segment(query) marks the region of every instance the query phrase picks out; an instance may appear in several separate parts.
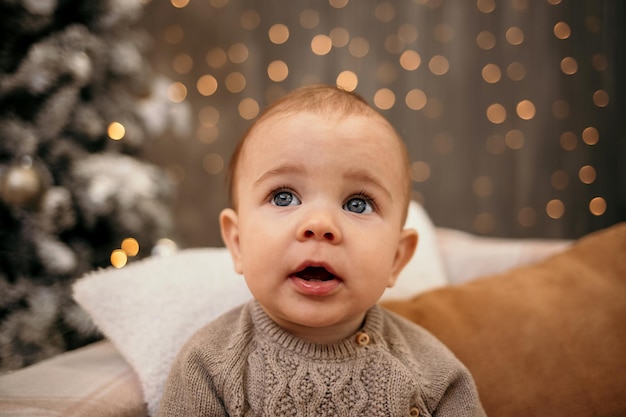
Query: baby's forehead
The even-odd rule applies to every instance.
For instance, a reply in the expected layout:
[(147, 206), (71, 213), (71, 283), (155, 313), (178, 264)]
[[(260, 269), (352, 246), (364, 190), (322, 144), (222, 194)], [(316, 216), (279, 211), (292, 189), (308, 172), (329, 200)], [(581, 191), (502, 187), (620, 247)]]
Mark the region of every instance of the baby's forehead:
[[(350, 113), (346, 112), (314, 111), (291, 111), (287, 110), (280, 112), (273, 112), (258, 120), (251, 128), (248, 135), (244, 139), (246, 142), (250, 137), (259, 136), (263, 137), (264, 134), (291, 126), (294, 120), (303, 117), (310, 117), (317, 127), (322, 126), (328, 126), (332, 127), (355, 122), (361, 127), (375, 126), (381, 128), (385, 134), (380, 139), (394, 138), (402, 144), (402, 140), (393, 127), (387, 120), (375, 111), (367, 112)], [(302, 130), (308, 129), (303, 126)]]

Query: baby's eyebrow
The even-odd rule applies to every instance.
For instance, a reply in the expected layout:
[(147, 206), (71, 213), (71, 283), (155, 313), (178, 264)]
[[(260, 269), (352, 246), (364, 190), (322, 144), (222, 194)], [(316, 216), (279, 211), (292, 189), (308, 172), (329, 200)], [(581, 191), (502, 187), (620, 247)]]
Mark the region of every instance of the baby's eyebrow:
[(350, 170), (352, 171), (345, 172), (343, 176), (346, 179), (360, 183), (367, 183), (373, 185), (384, 193), (389, 199), (393, 199), (391, 193), (388, 188), (384, 186), (383, 182), (369, 172), (364, 170)]
[(293, 175), (298, 174), (303, 172), (303, 169), (301, 167), (294, 165), (286, 165), (264, 172), (254, 183), (255, 187), (256, 186), (273, 177), (287, 175)]

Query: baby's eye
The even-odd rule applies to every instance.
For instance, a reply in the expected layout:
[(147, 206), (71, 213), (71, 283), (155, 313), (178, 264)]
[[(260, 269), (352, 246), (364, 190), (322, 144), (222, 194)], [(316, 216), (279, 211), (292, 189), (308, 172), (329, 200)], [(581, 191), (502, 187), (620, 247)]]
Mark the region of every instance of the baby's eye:
[(300, 200), (292, 192), (282, 190), (284, 191), (278, 191), (273, 194), (270, 202), (274, 205), (283, 207), (286, 206), (297, 205), (301, 204)]
[(343, 208), (348, 211), (361, 214), (369, 214), (373, 212), (374, 208), (372, 202), (368, 199), (361, 197), (355, 197), (350, 199), (344, 204)]

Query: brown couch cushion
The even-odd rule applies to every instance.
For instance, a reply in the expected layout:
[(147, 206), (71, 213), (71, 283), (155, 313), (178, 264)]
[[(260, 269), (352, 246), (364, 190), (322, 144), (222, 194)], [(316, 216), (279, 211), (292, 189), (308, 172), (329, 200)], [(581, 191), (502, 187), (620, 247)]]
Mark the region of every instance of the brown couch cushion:
[(528, 416), (626, 416), (626, 223), (621, 223), (582, 238), (565, 251), (539, 263), (477, 280), (463, 285), (436, 290), (417, 296), (411, 300), (386, 302), (384, 306), (414, 321), (429, 330), (447, 345), (471, 371), (476, 381), (481, 398), (488, 415), (497, 417)]

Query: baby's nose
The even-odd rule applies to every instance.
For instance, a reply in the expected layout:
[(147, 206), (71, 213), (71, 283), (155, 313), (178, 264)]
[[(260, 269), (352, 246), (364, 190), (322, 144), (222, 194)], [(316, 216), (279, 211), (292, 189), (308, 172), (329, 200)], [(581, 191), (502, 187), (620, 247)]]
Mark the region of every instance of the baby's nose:
[(341, 240), (341, 232), (335, 220), (330, 213), (318, 211), (308, 215), (301, 225), (298, 230), (298, 240), (309, 240), (311, 239), (326, 241), (336, 243)]

